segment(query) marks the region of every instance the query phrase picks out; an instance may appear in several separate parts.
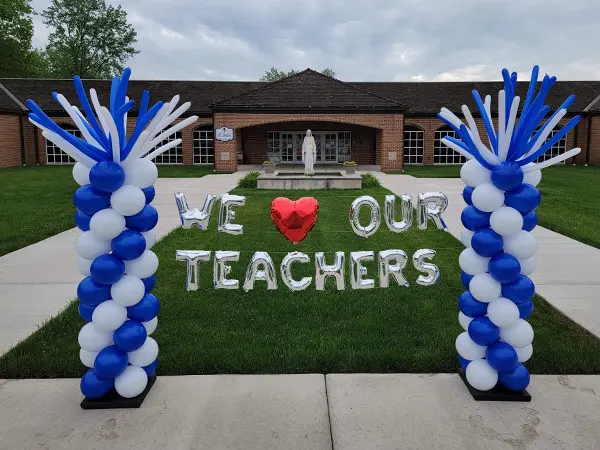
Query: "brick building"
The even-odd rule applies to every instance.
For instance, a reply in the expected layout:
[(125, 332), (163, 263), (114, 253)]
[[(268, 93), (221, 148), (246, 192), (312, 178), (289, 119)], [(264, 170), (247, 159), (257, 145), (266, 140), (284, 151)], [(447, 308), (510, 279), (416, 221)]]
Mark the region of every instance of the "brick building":
[[(457, 164), (463, 161), (462, 156), (442, 145), (441, 138), (454, 133), (435, 116), (443, 105), (459, 115), (462, 103), (473, 104), (471, 92), (475, 88), (483, 95), (494, 95), (502, 86), (502, 82), (341, 82), (308, 69), (298, 74), (277, 82), (147, 81), (131, 81), (129, 91), (132, 99), (139, 99), (143, 90), (149, 89), (152, 100), (166, 100), (177, 94), (193, 104), (188, 113), (200, 116), (198, 122), (177, 133), (172, 139), (182, 138), (182, 144), (157, 157), (157, 164), (214, 165), (217, 170), (235, 170), (239, 164), (260, 164), (267, 159), (282, 164), (300, 162), (302, 139), (306, 130), (311, 128), (317, 144), (317, 163), (337, 164), (352, 160), (360, 164), (379, 165), (383, 171), (401, 170), (404, 164)], [(76, 133), (71, 121), (52, 98), (52, 91), (63, 93), (71, 102), (77, 103), (72, 80), (0, 79), (0, 167), (40, 164), (69, 164), (73, 161), (40, 134), (28, 121), (25, 99), (33, 99), (56, 121)], [(567, 81), (556, 83), (546, 102), (555, 111), (570, 94), (576, 94), (576, 99), (563, 123), (576, 114), (583, 116), (580, 124), (543, 157), (548, 158), (574, 147), (581, 147), (583, 152), (566, 163), (585, 164), (600, 164), (600, 81)], [(85, 83), (97, 90), (102, 104), (107, 104), (111, 81), (95, 80)], [(517, 92), (524, 98), (528, 82), (518, 84)]]

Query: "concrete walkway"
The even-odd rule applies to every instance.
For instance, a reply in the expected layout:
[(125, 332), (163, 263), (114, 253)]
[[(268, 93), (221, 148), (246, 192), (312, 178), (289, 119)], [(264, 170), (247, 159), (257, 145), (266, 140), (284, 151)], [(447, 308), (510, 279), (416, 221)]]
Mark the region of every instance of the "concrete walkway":
[[(600, 338), (600, 278), (597, 271), (600, 266), (600, 250), (539, 226), (532, 231), (538, 242), (538, 250), (537, 255), (538, 267), (531, 277), (536, 286), (536, 291), (562, 313)], [(378, 177), (386, 188), (398, 195), (408, 192), (412, 193), (414, 198), (419, 192), (442, 191), (448, 196), (449, 206), (443, 216), (451, 234), (460, 240), (461, 233), (464, 228), (460, 219), (461, 212), (466, 205), (462, 197), (464, 183), (459, 178), (417, 178), (406, 175), (389, 175), (378, 173)]]
[[(19, 341), (27, 337), (49, 318), (55, 315), (76, 296), (76, 288), (82, 277), (77, 269), (76, 262), (75, 241), (81, 232), (76, 228), (69, 230), (22, 249), (0, 257), (0, 355), (4, 353)], [(201, 207), (205, 194), (220, 194), (234, 188), (244, 173), (238, 172), (234, 174), (218, 175), (210, 175), (200, 178), (170, 178), (158, 179), (155, 185), (157, 194), (152, 204), (158, 209), (160, 219), (155, 230), (159, 239), (180, 224), (173, 194), (178, 191), (185, 192), (190, 207)]]

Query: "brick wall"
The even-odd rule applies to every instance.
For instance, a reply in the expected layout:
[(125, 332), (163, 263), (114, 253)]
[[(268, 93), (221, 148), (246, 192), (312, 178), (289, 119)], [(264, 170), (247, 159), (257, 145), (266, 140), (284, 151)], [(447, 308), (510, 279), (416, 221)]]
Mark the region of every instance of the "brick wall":
[(591, 124), (590, 145), (591, 151), (589, 157), (589, 165), (600, 165), (600, 116), (596, 116), (591, 119), (592, 126)]
[(21, 152), (20, 117), (19, 115), (7, 114), (0, 114), (0, 167), (13, 167), (22, 165)]

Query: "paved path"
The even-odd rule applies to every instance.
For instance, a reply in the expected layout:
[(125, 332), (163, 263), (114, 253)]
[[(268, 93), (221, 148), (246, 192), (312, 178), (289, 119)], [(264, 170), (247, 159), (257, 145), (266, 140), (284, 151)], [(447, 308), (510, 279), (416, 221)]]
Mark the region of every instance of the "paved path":
[[(77, 285), (82, 277), (76, 268), (76, 254), (74, 244), (80, 232), (77, 227), (32, 245), (0, 257), (0, 354), (4, 353), (15, 344), (28, 336), (47, 320), (55, 315), (75, 297)], [(206, 194), (222, 194), (235, 187), (239, 178), (243, 176), (242, 171), (234, 174), (220, 175), (210, 175), (200, 178), (170, 178), (158, 179), (155, 185), (157, 194), (152, 204), (158, 209), (160, 219), (155, 229), (159, 239), (180, 224), (173, 194), (177, 191), (185, 192), (190, 207), (201, 207), (201, 202)]]
[[(600, 338), (600, 278), (597, 271), (600, 266), (600, 250), (539, 226), (533, 232), (538, 241), (538, 267), (531, 277), (536, 285), (536, 291), (561, 312)], [(380, 173), (377, 175), (385, 187), (398, 195), (407, 192), (413, 193), (413, 199), (419, 192), (442, 191), (448, 196), (449, 206), (443, 217), (451, 233), (459, 239), (463, 228), (460, 218), (460, 214), (466, 205), (462, 197), (464, 183), (459, 178), (417, 178), (406, 175), (388, 175)]]
[(599, 412), (600, 376), (534, 376), (529, 389), (534, 399), (529, 403), (474, 402), (457, 374), (380, 374), (313, 375), (272, 375), (159, 377), (140, 409), (83, 411), (79, 408), (80, 396), (78, 379), (25, 380), (0, 381), (0, 450), (61, 449), (144, 449), (277, 450), (286, 449), (305, 450), (480, 449), (595, 449), (600, 441)]

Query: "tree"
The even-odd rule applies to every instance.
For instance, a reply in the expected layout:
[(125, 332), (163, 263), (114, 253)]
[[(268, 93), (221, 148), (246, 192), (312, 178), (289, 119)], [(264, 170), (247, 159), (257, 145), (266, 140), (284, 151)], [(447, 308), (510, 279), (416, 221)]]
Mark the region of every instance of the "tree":
[[(281, 71), (274, 67), (273, 67), (266, 72), (259, 80), (260, 81), (274, 82), (294, 75), (300, 72), (293, 70), (288, 71), (290, 72)], [(329, 77), (334, 78), (335, 77), (335, 73), (332, 69), (326, 68), (319, 73)]]
[(106, 4), (105, 0), (53, 0), (51, 5), (42, 13), (44, 24), (54, 29), (49, 36), (49, 42), (46, 48), (46, 56), (52, 76), (68, 78), (78, 74), (83, 78), (108, 78), (121, 72), (127, 60), (139, 52), (132, 46), (137, 42), (135, 29), (127, 22), (127, 14), (120, 6), (114, 7)]
[(33, 33), (33, 19), (32, 21), (33, 10), (30, 5), (30, 0), (2, 0), (0, 3), (0, 77), (23, 77), (31, 75), (28, 64), (31, 53), (31, 44)]

